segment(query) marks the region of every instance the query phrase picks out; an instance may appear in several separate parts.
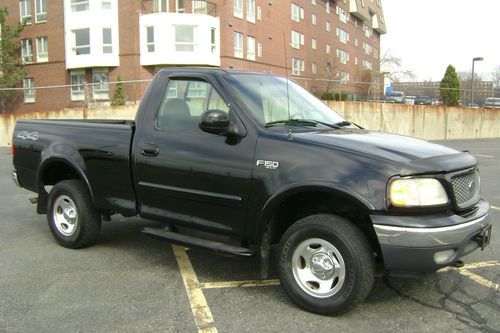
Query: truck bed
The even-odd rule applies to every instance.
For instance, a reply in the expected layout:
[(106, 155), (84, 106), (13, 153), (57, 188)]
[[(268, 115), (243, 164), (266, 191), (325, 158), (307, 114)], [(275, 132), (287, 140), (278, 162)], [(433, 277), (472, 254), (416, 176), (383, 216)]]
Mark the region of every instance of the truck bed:
[[(130, 158), (130, 149), (136, 122), (128, 120), (19, 120), (14, 133), (16, 148), (15, 168), (19, 171), (19, 180), (22, 186), (35, 192), (39, 192), (39, 177), (44, 174), (44, 169), (50, 164), (53, 169), (55, 163), (69, 163), (71, 168), (83, 174), (97, 207), (126, 214), (136, 214), (135, 196), (133, 188)], [(48, 176), (57, 178), (57, 174)]]

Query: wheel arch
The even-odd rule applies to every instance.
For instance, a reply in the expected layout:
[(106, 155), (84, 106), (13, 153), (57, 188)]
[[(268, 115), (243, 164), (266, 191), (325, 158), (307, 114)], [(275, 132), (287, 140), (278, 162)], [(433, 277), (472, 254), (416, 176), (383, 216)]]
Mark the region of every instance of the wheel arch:
[(358, 195), (341, 188), (326, 186), (323, 184), (307, 184), (288, 188), (272, 196), (265, 205), (261, 215), (258, 232), (258, 236), (261, 242), (266, 242), (272, 245), (277, 244), (284, 233), (291, 225), (301, 218), (316, 213), (326, 213), (335, 214), (346, 218), (357, 226), (369, 240), (374, 251), (380, 254), (380, 247), (371, 220), (369, 216), (369, 212), (375, 209), (368, 201)]
[(71, 179), (77, 179), (81, 180), (88, 191), (91, 197), (92, 202), (95, 203), (93, 192), (88, 179), (81, 166), (63, 156), (51, 156), (44, 159), (40, 164), (37, 175), (38, 199), (37, 212), (41, 214), (45, 214), (47, 210), (46, 206), (48, 194), (45, 189), (45, 186), (55, 185), (59, 181)]

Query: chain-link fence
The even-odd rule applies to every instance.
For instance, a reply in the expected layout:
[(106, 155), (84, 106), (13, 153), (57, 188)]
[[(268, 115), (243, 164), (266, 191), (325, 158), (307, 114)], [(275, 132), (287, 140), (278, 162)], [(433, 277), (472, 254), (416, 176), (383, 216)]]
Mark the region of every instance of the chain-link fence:
[(152, 79), (122, 81), (108, 81), (104, 79), (93, 82), (87, 82), (83, 80), (72, 80), (74, 84), (36, 86), (34, 81), (29, 78), (23, 80), (22, 87), (10, 88), (0, 88), (0, 113), (48, 112), (71, 108), (84, 108), (89, 109), (106, 106), (138, 104)]

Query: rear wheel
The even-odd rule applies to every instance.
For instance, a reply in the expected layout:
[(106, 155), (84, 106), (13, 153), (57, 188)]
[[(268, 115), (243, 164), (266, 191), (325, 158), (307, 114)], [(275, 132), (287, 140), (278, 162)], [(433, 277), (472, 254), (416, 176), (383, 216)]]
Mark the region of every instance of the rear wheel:
[(80, 180), (65, 180), (56, 184), (49, 193), (47, 218), (49, 227), (53, 236), (60, 245), (70, 248), (81, 248), (86, 247), (95, 243), (99, 235), (101, 226), (101, 217), (98, 210), (93, 206), (92, 201), (87, 189)]
[(306, 217), (293, 224), (284, 234), (279, 245), (279, 272), (282, 285), (287, 293), (295, 303), (305, 310), (322, 314), (339, 314), (349, 310), (364, 300), (371, 290), (374, 279), (374, 262), (368, 239), (351, 223), (342, 217), (326, 214), (319, 214)]

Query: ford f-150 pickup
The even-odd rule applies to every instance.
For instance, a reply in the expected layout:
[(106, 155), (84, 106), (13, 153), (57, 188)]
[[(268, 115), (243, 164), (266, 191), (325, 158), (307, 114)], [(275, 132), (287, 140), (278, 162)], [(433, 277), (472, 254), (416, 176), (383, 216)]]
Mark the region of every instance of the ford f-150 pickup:
[(348, 310), (363, 301), (373, 286), (376, 265), (390, 274), (432, 271), (455, 264), (465, 255), (488, 244), (490, 238), (489, 203), (480, 197), (480, 177), (476, 159), (472, 155), (414, 138), (367, 130), (349, 122), (290, 80), (266, 74), (206, 68), (172, 68), (159, 71), (145, 93), (134, 121), (19, 120), (15, 128), (13, 142), (14, 181), (21, 187), (37, 193), (37, 213), (47, 214), (48, 225), (56, 241), (67, 248), (83, 248), (97, 241), (102, 221), (116, 213), (164, 222), (165, 227), (146, 227), (143, 232), (180, 244), (238, 256), (260, 256), (262, 276), (266, 276), (271, 262), (275, 262), (283, 288), (295, 303), (307, 310), (323, 314), (337, 314)]

